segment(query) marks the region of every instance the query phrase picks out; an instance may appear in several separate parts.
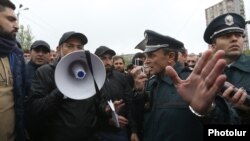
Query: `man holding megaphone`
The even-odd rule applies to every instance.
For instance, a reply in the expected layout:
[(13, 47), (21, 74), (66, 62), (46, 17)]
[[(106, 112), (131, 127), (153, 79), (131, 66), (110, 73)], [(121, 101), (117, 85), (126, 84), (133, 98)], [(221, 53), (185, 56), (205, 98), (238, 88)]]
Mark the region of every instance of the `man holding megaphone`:
[[(77, 99), (77, 100), (64, 96), (62, 91), (56, 86), (59, 85), (55, 83), (55, 71), (57, 67), (59, 60), (68, 54), (73, 52), (84, 49), (84, 45), (88, 42), (87, 38), (84, 34), (72, 31), (63, 34), (60, 40), (57, 48), (60, 58), (52, 64), (48, 64), (41, 67), (35, 72), (34, 78), (31, 85), (30, 94), (27, 101), (27, 119), (31, 140), (40, 141), (92, 141), (96, 140), (95, 137), (97, 118), (97, 103), (98, 105), (97, 95), (91, 97), (86, 99)], [(66, 80), (64, 87), (70, 87), (70, 80)], [(74, 95), (74, 91), (71, 91), (72, 95)], [(84, 89), (82, 94), (86, 93)]]

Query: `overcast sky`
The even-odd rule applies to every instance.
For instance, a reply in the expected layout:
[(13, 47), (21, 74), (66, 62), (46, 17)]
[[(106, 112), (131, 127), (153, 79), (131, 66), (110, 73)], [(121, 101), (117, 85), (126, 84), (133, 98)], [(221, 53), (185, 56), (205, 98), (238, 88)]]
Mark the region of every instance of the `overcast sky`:
[[(203, 34), (206, 27), (205, 14), (205, 9), (222, 1), (223, 0), (12, 0), (16, 5), (18, 11), (19, 4), (23, 4), (23, 8), (29, 8), (29, 10), (20, 10), (20, 24), (27, 26), (29, 25), (36, 40), (45, 40), (50, 44), (52, 49), (55, 49), (62, 34), (68, 31), (75, 31), (84, 33), (90, 42), (84, 48), (93, 52), (101, 45), (107, 46), (115, 50), (117, 54), (126, 54), (139, 52), (140, 50), (134, 48), (144, 37), (143, 32), (144, 34), (145, 29), (150, 29), (165, 35), (168, 35), (177, 39), (183, 42), (189, 53), (195, 53), (197, 54), (207, 49), (207, 45), (203, 39)], [(250, 0), (244, 0), (245, 5), (246, 19), (250, 20)], [(250, 35), (249, 30), (248, 33)]]

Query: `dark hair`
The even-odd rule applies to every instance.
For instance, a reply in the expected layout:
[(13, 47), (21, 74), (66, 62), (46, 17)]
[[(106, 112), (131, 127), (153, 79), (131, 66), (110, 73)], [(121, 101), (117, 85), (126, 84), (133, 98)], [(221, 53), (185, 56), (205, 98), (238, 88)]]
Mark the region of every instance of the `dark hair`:
[(129, 70), (133, 69), (134, 68), (133, 64), (128, 64), (126, 69)]
[(178, 59), (178, 50), (166, 48), (163, 48), (164, 54), (167, 54), (171, 52), (175, 53), (175, 59), (174, 59), (176, 63)]
[(113, 56), (112, 60), (113, 58), (113, 62), (119, 59), (123, 59), (122, 60), (125, 65), (125, 61), (123, 57), (121, 56)]
[(132, 59), (132, 63), (135, 62), (136, 57), (137, 58), (142, 58), (140, 59), (144, 58), (145, 60), (146, 57), (144, 53), (139, 52), (135, 54)]
[(7, 0), (0, 0), (0, 12), (4, 11), (6, 7), (10, 8), (14, 10), (17, 8), (15, 6), (11, 1)]

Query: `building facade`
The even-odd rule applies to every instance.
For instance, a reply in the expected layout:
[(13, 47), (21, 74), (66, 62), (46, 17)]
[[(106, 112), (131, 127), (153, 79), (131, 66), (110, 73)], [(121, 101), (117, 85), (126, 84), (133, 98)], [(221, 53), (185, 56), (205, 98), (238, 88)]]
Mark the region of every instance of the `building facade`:
[[(245, 10), (244, 1), (242, 0), (223, 0), (223, 1), (218, 3), (206, 9), (205, 8), (206, 19), (206, 23), (207, 25), (216, 17), (225, 13), (231, 12), (240, 14), (242, 16), (245, 18)], [(244, 50), (249, 50), (249, 41), (248, 36), (247, 27), (246, 25), (245, 36), (245, 41)]]

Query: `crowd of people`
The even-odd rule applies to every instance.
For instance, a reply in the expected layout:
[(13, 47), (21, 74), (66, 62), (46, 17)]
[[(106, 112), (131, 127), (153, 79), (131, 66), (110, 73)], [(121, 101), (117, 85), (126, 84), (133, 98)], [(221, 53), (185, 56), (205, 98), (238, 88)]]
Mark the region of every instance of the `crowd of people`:
[[(211, 48), (203, 52), (201, 56), (193, 54), (188, 54), (183, 42), (169, 36), (150, 30), (145, 30), (143, 41), (135, 47), (143, 50), (134, 55), (126, 69), (124, 57), (116, 55), (115, 49), (102, 45), (96, 48), (94, 54), (101, 60), (106, 72), (104, 85), (100, 88), (96, 87), (96, 94), (86, 99), (74, 99), (64, 96), (63, 92), (58, 88), (55, 79), (55, 70), (60, 60), (72, 52), (87, 50), (88, 37), (81, 32), (69, 31), (64, 33), (59, 40), (58, 45), (51, 61), (51, 47), (46, 41), (36, 40), (30, 47), (29, 61), (25, 62), (24, 55), (22, 48), (16, 38), (19, 27), (15, 13), (15, 6), (10, 0), (0, 0), (0, 108), (0, 141), (172, 141), (202, 141), (204, 136), (203, 131), (204, 125), (235, 125), (250, 124), (250, 104), (245, 104), (250, 94), (250, 57), (243, 54), (245, 19), (236, 13), (226, 13), (215, 18), (206, 28), (204, 34), (204, 41), (209, 44)], [(117, 116), (118, 123), (114, 122), (112, 108), (107, 101), (113, 102)], [(82, 91), (84, 96), (85, 90), (78, 89)]]

